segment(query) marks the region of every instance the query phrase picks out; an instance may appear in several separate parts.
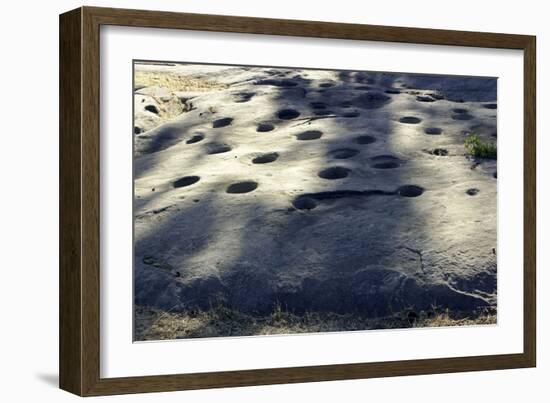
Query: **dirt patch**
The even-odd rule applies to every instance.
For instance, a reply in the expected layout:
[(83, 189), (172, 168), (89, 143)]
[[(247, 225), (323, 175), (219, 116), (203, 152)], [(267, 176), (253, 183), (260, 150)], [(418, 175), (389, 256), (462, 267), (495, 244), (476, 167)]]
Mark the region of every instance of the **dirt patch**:
[(157, 86), (165, 88), (170, 91), (174, 92), (179, 91), (191, 92), (202, 91), (209, 91), (228, 88), (227, 85), (194, 77), (185, 76), (171, 72), (161, 71), (153, 71), (136, 69), (134, 77), (134, 85), (143, 87)]

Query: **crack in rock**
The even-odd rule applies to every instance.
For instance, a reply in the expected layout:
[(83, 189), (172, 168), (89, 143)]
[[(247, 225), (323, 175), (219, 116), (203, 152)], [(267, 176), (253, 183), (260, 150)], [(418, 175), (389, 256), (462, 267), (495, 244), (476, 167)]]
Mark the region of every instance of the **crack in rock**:
[(423, 255), (421, 250), (415, 249), (410, 247), (404, 246), (404, 248), (413, 253), (419, 256), (420, 268), (422, 272), (423, 273), (425, 274), (426, 273), (424, 264), (423, 259)]
[(416, 197), (421, 195), (425, 191), (421, 187), (414, 185), (404, 185), (393, 191), (387, 191), (379, 189), (353, 190), (346, 190), (330, 191), (311, 193), (306, 193), (295, 197), (292, 203), (294, 207), (300, 210), (310, 210), (316, 207), (316, 204), (309, 202), (313, 200), (318, 201), (333, 200), (345, 198), (381, 196), (393, 196), (398, 195), (404, 197)]

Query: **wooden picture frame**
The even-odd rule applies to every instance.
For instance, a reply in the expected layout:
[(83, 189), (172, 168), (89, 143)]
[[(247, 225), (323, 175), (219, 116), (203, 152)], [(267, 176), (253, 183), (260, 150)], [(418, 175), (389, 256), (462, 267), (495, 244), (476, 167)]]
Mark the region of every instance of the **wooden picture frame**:
[[(536, 147), (535, 139), (536, 43), (534, 36), (366, 25), (177, 13), (153, 11), (82, 7), (60, 15), (60, 346), (60, 388), (78, 395), (86, 396), (305, 382), (366, 378), (534, 367), (536, 363), (536, 296), (535, 282), (536, 250)], [(100, 378), (99, 252), (100, 238), (99, 212), (100, 196), (99, 97), (100, 51), (99, 30), (101, 25), (111, 25), (227, 32), (428, 44), (523, 50), (524, 54), (524, 283), (523, 296), (524, 300), (523, 353), (498, 355), (282, 368), (115, 378)]]

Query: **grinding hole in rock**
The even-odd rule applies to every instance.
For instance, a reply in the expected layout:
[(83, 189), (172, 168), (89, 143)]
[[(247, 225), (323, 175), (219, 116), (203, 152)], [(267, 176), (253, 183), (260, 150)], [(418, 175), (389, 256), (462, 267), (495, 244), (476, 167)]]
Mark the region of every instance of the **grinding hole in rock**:
[(358, 144), (365, 145), (373, 143), (376, 141), (376, 138), (372, 136), (366, 135), (361, 135), (363, 136), (358, 136), (355, 140), (356, 143)]
[(232, 150), (231, 146), (221, 143), (209, 143), (207, 147), (207, 154), (218, 154), (228, 152)]
[(425, 133), (429, 135), (438, 135), (442, 134), (442, 129), (437, 127), (429, 127), (424, 130)]
[(402, 186), (397, 189), (397, 193), (401, 196), (406, 197), (417, 197), (423, 194), (424, 190), (422, 187), (415, 185), (405, 185), (403, 186)]
[(493, 103), (487, 103), (489, 104), (484, 104), (483, 107), (487, 109), (497, 109), (497, 104)]
[(309, 197), (306, 196), (302, 197), (297, 197), (292, 203), (295, 208), (299, 210), (310, 210), (314, 209), (317, 205), (316, 201)]
[(154, 105), (146, 105), (144, 109), (150, 112), (155, 114), (159, 114), (159, 112), (158, 108)]
[(257, 132), (267, 132), (271, 131), (275, 129), (275, 127), (273, 124), (269, 123), (260, 123), (257, 127)]
[(283, 109), (279, 111), (277, 115), (279, 119), (288, 120), (290, 120), (299, 117), (301, 113), (294, 109)]
[(204, 135), (200, 134), (196, 134), (198, 135), (195, 135), (186, 141), (186, 144), (193, 144), (201, 141), (204, 139)]
[(304, 132), (303, 132), (296, 135), (297, 140), (305, 141), (308, 140), (313, 140), (321, 138), (323, 133), (321, 131), (317, 130), (309, 130)]
[(470, 196), (474, 196), (478, 194), (479, 193), (479, 189), (475, 188), (471, 188), (466, 191), (466, 193)]
[(173, 187), (176, 188), (184, 187), (189, 186), (196, 183), (200, 180), (200, 176), (185, 176), (173, 182)]
[(421, 119), (417, 117), (411, 116), (406, 116), (399, 119), (399, 122), (407, 124), (417, 124), (421, 122)]
[(343, 167), (335, 166), (337, 167), (333, 167), (327, 168), (319, 172), (318, 175), (321, 178), (329, 180), (342, 179), (347, 177), (350, 171), (350, 169)]
[(360, 151), (356, 149), (348, 148), (339, 148), (341, 149), (336, 149), (329, 151), (328, 155), (333, 158), (336, 159), (346, 159), (351, 158), (357, 155)]
[(227, 117), (223, 118), (221, 118), (213, 121), (212, 123), (212, 127), (214, 128), (218, 128), (225, 127), (229, 125), (233, 122), (233, 118)]
[(273, 153), (268, 153), (260, 155), (256, 157), (252, 160), (252, 163), (257, 164), (261, 164), (270, 163), (276, 161), (280, 155), (276, 152), (271, 152)]
[(248, 193), (253, 191), (258, 188), (258, 183), (254, 181), (242, 181), (244, 182), (239, 182), (229, 185), (227, 189), (226, 188), (226, 193), (233, 194), (237, 194)]

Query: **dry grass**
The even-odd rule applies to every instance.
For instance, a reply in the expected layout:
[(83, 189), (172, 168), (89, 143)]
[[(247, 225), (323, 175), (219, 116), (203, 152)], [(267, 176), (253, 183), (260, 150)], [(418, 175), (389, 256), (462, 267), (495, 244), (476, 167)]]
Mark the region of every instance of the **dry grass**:
[(473, 318), (469, 317), (461, 318), (451, 318), (448, 312), (440, 313), (430, 318), (424, 318), (419, 321), (415, 323), (415, 327), (439, 327), (460, 326), (483, 325), (497, 324), (497, 319), (496, 314), (490, 313), (485, 313)]
[(135, 339), (140, 341), (147, 340), (165, 340), (189, 338), (219, 337), (261, 335), (309, 333), (379, 329), (392, 329), (418, 327), (431, 327), (481, 325), (492, 324), (496, 323), (496, 315), (492, 313), (480, 313), (476, 315), (463, 315), (459, 314), (451, 315), (447, 312), (420, 312), (417, 317), (411, 318), (410, 311), (404, 311), (384, 318), (368, 318), (355, 314), (342, 315), (334, 313), (306, 313), (302, 315), (296, 315), (277, 308), (269, 315), (260, 317), (245, 314), (220, 305), (205, 311), (193, 311), (181, 313), (171, 313), (136, 305), (135, 316)]
[(210, 91), (220, 89), (224, 89), (228, 87), (227, 85), (203, 79), (181, 75), (171, 72), (144, 70), (135, 70), (134, 83), (135, 87), (144, 87), (155, 86), (162, 87), (172, 92), (182, 91), (185, 92), (197, 92)]
[(136, 69), (134, 77), (134, 89), (140, 89), (146, 87), (158, 87), (167, 90), (170, 95), (161, 97), (149, 95), (154, 101), (154, 105), (157, 109), (155, 120), (154, 124), (148, 124), (145, 131), (153, 129), (163, 123), (179, 116), (183, 113), (193, 109), (192, 103), (188, 103), (179, 98), (176, 92), (201, 92), (214, 91), (227, 88), (227, 85), (199, 78), (177, 74), (176, 72), (157, 70), (140, 70)]

